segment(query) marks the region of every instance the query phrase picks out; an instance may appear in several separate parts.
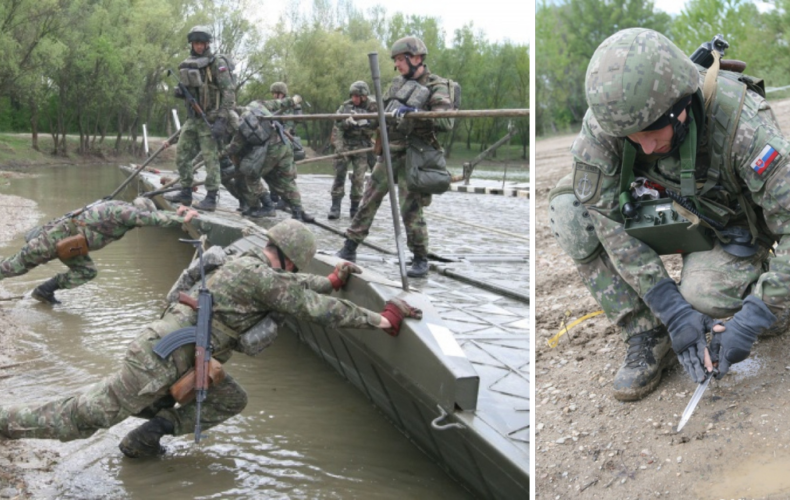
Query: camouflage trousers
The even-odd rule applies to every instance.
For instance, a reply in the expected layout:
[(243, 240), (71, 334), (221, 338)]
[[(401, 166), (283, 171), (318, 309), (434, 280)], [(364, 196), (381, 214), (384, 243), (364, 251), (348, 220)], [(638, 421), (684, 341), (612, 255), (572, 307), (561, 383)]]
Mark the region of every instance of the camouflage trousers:
[[(352, 165), (352, 174), (350, 196), (350, 201), (358, 201), (362, 199), (365, 176), (368, 167), (366, 155), (357, 155), (338, 159), (334, 162), (335, 178), (331, 190), (331, 198), (343, 198), (345, 195), (345, 184), (349, 163)], [(345, 149), (343, 152), (370, 146), (362, 144), (354, 144)]]
[[(100, 429), (106, 429), (132, 416), (148, 418), (160, 416), (174, 423), (175, 435), (189, 434), (194, 431), (196, 408), (195, 401), (176, 408), (168, 389), (194, 364), (194, 346), (183, 346), (165, 361), (153, 352), (154, 345), (167, 333), (191, 324), (184, 316), (170, 313), (145, 329), (130, 345), (117, 372), (89, 387), (80, 394), (41, 404), (0, 406), (0, 434), (13, 439), (30, 438), (58, 439), (62, 441), (87, 438)], [(215, 426), (241, 412), (247, 404), (246, 391), (227, 374), (223, 382), (211, 387), (201, 409), (201, 424), (204, 429)]]
[[(769, 253), (767, 249), (762, 248), (752, 257), (736, 257), (725, 252), (717, 242), (712, 250), (684, 255), (679, 288), (685, 300), (696, 310), (718, 319), (728, 318), (741, 309), (743, 300), (752, 290), (759, 277), (767, 268)], [(619, 326), (624, 340), (661, 325), (660, 321), (656, 318), (634, 289), (628, 284), (603, 248), (599, 246), (585, 258), (580, 258), (580, 254), (575, 253), (574, 263), (584, 284), (611, 322)], [(567, 236), (584, 232), (584, 228), (573, 224), (573, 218), (560, 219), (551, 214), (553, 230), (558, 241), (579, 241)], [(597, 214), (591, 214), (599, 231), (623, 231), (622, 225)], [(779, 313), (776, 328), (785, 328), (781, 321), (787, 322), (787, 315)], [(574, 249), (564, 248), (567, 254), (572, 254)], [(553, 224), (562, 219), (564, 224)], [(561, 196), (575, 196), (571, 193)]]
[(262, 162), (256, 163), (252, 175), (245, 177), (250, 192), (248, 202), (253, 206), (260, 206), (259, 198), (268, 191), (261, 180), (265, 180), (272, 192), (277, 194), (293, 208), (302, 209), (301, 196), (296, 183), (297, 171), (294, 163), (293, 150), (290, 145), (282, 143), (276, 143), (265, 148), (265, 155)]
[[(71, 236), (69, 226), (65, 223), (60, 223), (50, 228), (46, 228), (37, 236), (24, 245), (18, 253), (0, 262), (0, 279), (22, 275), (34, 268), (49, 261), (57, 259), (56, 244), (64, 238)], [(69, 268), (68, 272), (56, 274), (56, 279), (60, 289), (70, 289), (84, 284), (95, 278), (98, 272), (96, 267), (89, 255), (73, 257), (62, 262)]]
[(182, 186), (191, 187), (194, 183), (192, 161), (198, 154), (202, 152), (206, 173), (205, 188), (209, 191), (218, 190), (220, 185), (220, 174), (219, 151), (217, 142), (212, 135), (210, 129), (203, 121), (196, 118), (188, 118), (182, 127), (177, 146), (176, 163)]
[[(391, 157), (395, 180), (398, 184), (398, 193), (400, 210), (405, 228), (408, 248), (417, 256), (428, 257), (429, 238), (427, 225), (423, 215), (423, 207), (429, 205), (431, 201), (431, 195), (409, 192), (406, 184), (405, 173), (405, 152), (394, 152)], [(369, 180), (365, 187), (362, 203), (345, 234), (347, 238), (357, 243), (362, 242), (367, 236), (376, 214), (384, 198), (388, 193), (389, 185), (387, 175), (386, 165), (380, 161), (374, 167)]]

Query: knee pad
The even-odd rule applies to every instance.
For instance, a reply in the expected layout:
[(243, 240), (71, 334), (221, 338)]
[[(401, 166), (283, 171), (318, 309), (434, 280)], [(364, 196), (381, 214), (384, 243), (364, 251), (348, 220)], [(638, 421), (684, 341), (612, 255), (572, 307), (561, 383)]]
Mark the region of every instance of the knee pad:
[(589, 213), (584, 205), (580, 203), (573, 192), (572, 176), (565, 176), (549, 194), (549, 206), (550, 228), (556, 240), (565, 253), (578, 262), (586, 262), (596, 257), (602, 250), (602, 246), (597, 236)]

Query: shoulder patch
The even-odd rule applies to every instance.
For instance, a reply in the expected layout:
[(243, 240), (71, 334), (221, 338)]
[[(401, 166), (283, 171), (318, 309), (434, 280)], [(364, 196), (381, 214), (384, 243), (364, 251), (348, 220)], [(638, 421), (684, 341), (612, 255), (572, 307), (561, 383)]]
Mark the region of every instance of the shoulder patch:
[(773, 162), (780, 158), (778, 151), (769, 144), (765, 144), (767, 145), (760, 151), (755, 159), (751, 162), (750, 166), (757, 175), (762, 175), (769, 167)]
[(601, 170), (595, 166), (576, 161), (574, 164), (573, 185), (574, 193), (579, 201), (583, 203), (587, 203), (593, 201), (600, 196)]

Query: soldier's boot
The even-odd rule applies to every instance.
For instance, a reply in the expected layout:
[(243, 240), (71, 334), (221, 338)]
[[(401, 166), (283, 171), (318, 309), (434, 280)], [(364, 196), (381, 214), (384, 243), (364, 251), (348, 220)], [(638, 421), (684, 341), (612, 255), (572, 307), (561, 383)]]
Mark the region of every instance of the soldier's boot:
[(263, 217), (275, 217), (276, 215), (275, 205), (273, 201), (269, 192), (265, 192), (260, 198), (260, 202), (262, 206), (264, 213)]
[(356, 250), (359, 244), (349, 239), (346, 239), (343, 248), (334, 255), (341, 259), (352, 262), (356, 262)]
[[(280, 198), (277, 199), (275, 209), (287, 212), (292, 212), (292, 209), (287, 203), (284, 199)], [(274, 202), (274, 198), (272, 197), (272, 198)]]
[(54, 292), (60, 288), (55, 277), (53, 277), (36, 287), (31, 294), (32, 298), (44, 303), (55, 305), (56, 304), (61, 304), (61, 302), (55, 298)]
[(315, 217), (306, 212), (300, 207), (292, 207), (292, 218), (307, 223), (311, 223), (315, 221)]
[(642, 398), (654, 390), (659, 384), (663, 371), (671, 366), (676, 357), (672, 351), (670, 338), (665, 327), (661, 326), (630, 337), (627, 342), (628, 348), (625, 361), (616, 374), (614, 380), (614, 397), (621, 401), (634, 401)]
[(151, 457), (163, 454), (165, 450), (160, 443), (160, 439), (165, 435), (171, 435), (175, 432), (173, 423), (166, 419), (161, 417), (154, 417), (130, 432), (125, 436), (119, 445), (120, 450), (128, 457), (135, 458)]
[(242, 197), (239, 201), (239, 207), (235, 210), (243, 213), (243, 212), (247, 211), (250, 207), (245, 198)]
[(360, 201), (356, 200), (358, 201), (351, 200), (351, 204), (349, 212), (351, 218), (353, 219), (359, 209)]
[(424, 277), (428, 274), (429, 268), (428, 259), (424, 256), (414, 255), (412, 262), (412, 266), (407, 270), (407, 276), (412, 277), (419, 278)]
[(272, 210), (268, 210), (262, 206), (258, 206), (256, 207), (251, 207), (244, 211), (241, 215), (252, 218), (275, 217), (275, 212)]
[(331, 220), (339, 219), (341, 210), (342, 197), (332, 197), (332, 204), (329, 211), (327, 218)]
[(171, 194), (163, 196), (166, 200), (172, 203), (179, 203), (187, 206), (191, 206), (192, 202), (192, 189), (187, 187), (182, 187), (182, 189)]
[(199, 210), (210, 211), (215, 211), (217, 206), (218, 190), (207, 191), (207, 196), (199, 203), (194, 207)]

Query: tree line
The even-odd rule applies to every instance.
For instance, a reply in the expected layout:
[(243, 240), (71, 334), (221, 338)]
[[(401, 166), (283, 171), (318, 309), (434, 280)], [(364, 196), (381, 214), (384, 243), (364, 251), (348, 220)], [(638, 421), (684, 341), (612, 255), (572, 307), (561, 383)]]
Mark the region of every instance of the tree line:
[[(39, 148), (39, 134), (50, 134), (54, 141), (53, 154), (70, 154), (67, 133), (80, 136), (75, 153), (87, 154), (100, 145), (111, 145), (114, 150), (139, 153), (142, 124), (147, 124), (150, 134), (168, 135), (174, 129), (170, 109), (177, 108), (183, 121), (185, 114), (184, 102), (173, 97), (173, 83), (166, 74), (189, 55), (186, 34), (193, 25), (205, 24), (214, 28), (213, 52), (225, 54), (235, 61), (238, 105), (269, 97), (268, 87), (275, 81), (286, 81), (292, 94), (298, 94), (311, 104), (305, 113), (333, 113), (347, 97), (350, 83), (364, 79), (373, 90), (367, 53), (378, 51), (384, 90), (396, 74), (389, 61), (389, 48), (396, 39), (413, 34), (422, 38), (430, 50), (426, 63), (433, 72), (461, 83), (463, 109), (527, 108), (529, 100), (529, 47), (508, 42), (492, 43), (470, 23), (447, 37), (438, 18), (397, 13), (390, 15), (381, 6), (362, 12), (349, 1), (314, 0), (309, 9), (294, 8), (281, 16), (271, 28), (262, 28), (253, 15), (254, 0), (217, 0), (196, 3), (184, 0), (5, 0), (0, 3), (0, 44), (6, 51), (0, 62), (0, 131), (30, 132), (33, 147)], [(458, 119), (454, 131), (441, 139), (450, 154), (456, 144), (483, 149), (505, 134), (508, 121), (501, 119)], [(331, 122), (306, 122), (297, 129), (314, 149), (329, 143)], [(529, 133), (527, 119), (517, 121), (517, 138), (526, 159)]]
[(709, 41), (717, 34), (723, 34), (730, 45), (725, 58), (737, 59), (747, 62), (746, 73), (763, 78), (769, 86), (779, 87), (790, 84), (790, 46), (787, 42), (790, 29), (790, 0), (775, 0), (771, 9), (761, 11), (751, 0), (690, 0), (680, 14), (674, 17), (655, 9), (655, 3), (649, 0), (539, 0), (536, 14), (536, 102), (534, 108), (537, 135), (567, 132), (577, 129), (587, 108), (584, 92), (584, 82), (587, 65), (597, 46), (616, 31), (632, 27), (647, 27), (663, 33), (690, 56), (702, 43)]

